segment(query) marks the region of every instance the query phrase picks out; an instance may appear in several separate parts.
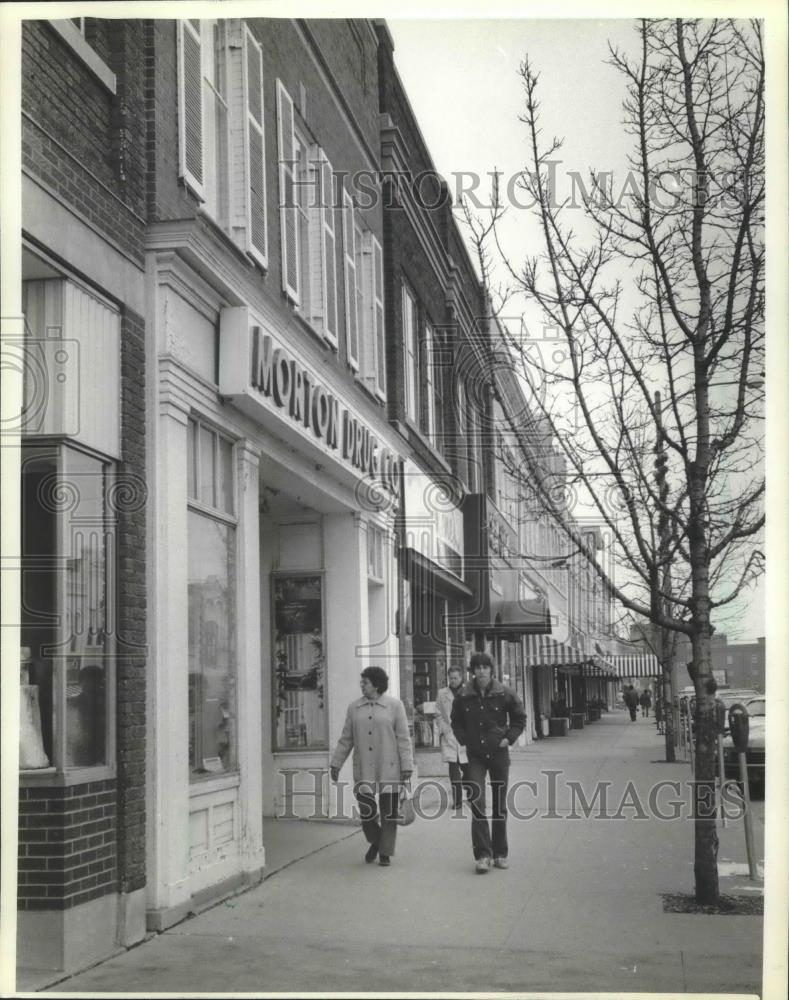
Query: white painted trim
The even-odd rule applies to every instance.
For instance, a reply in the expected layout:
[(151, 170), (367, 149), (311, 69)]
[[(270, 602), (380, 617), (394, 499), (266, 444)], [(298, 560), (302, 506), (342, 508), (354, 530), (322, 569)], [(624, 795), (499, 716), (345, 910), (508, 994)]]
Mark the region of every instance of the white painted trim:
[(117, 91), (116, 76), (90, 45), (86, 41), (75, 25), (68, 19), (50, 20), (49, 24), (74, 53), (108, 90), (114, 95)]

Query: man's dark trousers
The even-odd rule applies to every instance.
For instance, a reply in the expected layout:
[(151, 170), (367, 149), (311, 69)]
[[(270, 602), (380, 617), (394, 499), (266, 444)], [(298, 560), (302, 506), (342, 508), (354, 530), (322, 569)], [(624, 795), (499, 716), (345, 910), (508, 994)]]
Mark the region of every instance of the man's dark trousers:
[[(466, 783), (470, 792), (469, 802), (472, 810), (472, 846), (475, 860), (484, 857), (507, 858), (508, 848), (506, 828), (507, 816), (506, 802), (510, 761), (509, 747), (500, 747), (493, 753), (481, 758), (469, 757), (466, 772)], [(490, 825), (485, 815), (486, 798), (485, 794), (486, 778), (489, 774), (491, 784), (492, 796), (492, 819)]]

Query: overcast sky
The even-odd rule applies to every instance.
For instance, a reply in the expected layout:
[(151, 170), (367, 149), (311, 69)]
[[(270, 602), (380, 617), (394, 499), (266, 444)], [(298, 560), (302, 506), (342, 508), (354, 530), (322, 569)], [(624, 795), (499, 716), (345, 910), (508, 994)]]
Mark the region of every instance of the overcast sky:
[[(522, 89), (517, 70), (527, 54), (533, 70), (540, 74), (539, 94), (544, 141), (560, 136), (565, 142), (557, 157), (562, 161), (556, 172), (559, 195), (571, 193), (573, 170), (586, 180), (589, 169), (614, 172), (614, 190), (625, 177), (627, 140), (620, 123), (623, 84), (620, 74), (608, 64), (608, 43), (630, 52), (637, 43), (633, 19), (544, 20), (484, 19), (403, 20), (386, 18), (395, 43), (395, 61), (438, 173), (448, 181), (453, 198), (459, 184), (469, 190), (471, 172), (483, 178), (477, 193), (483, 202), (490, 191), (489, 171), (502, 171), (502, 196), (507, 204), (506, 183), (526, 165), (525, 126), (517, 120), (522, 110)], [(763, 583), (717, 624), (736, 641), (751, 641), (765, 633)], [(513, 205), (504, 230), (505, 247), (513, 261), (539, 251), (539, 232), (529, 211)], [(527, 312), (529, 327), (537, 320)]]

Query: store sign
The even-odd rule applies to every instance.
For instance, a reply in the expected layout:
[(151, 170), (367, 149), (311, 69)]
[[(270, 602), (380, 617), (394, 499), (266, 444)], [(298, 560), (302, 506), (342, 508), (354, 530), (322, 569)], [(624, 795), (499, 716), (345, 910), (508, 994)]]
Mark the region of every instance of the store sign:
[(259, 326), (250, 326), (247, 308), (240, 307), (222, 310), (220, 341), (220, 391), (248, 411), (251, 403), (257, 417), (261, 407), (269, 413), (273, 408), (294, 430), (310, 437), (326, 451), (396, 498), (399, 492), (401, 461), (395, 452), (385, 446), (361, 419), (305, 365)]
[(500, 513), (489, 506), (487, 516), (485, 528), (488, 545), (488, 551), (490, 555), (496, 556), (509, 562), (518, 557), (519, 552), (518, 535)]
[(462, 579), (464, 546), (463, 537), (463, 514), (456, 505), (451, 489), (440, 481), (422, 472), (408, 460), (404, 468), (406, 531), (406, 545), (432, 561), (440, 565)]

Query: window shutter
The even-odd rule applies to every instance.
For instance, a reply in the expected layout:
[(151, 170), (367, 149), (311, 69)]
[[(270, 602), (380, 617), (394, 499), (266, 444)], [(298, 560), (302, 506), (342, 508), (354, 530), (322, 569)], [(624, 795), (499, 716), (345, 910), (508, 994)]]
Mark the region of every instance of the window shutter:
[(279, 167), (282, 288), (294, 304), (299, 305), (300, 295), (298, 261), (299, 256), (297, 211), (295, 199), (295, 177), (294, 114), (293, 101), (281, 82), (277, 80), (278, 139)]
[(200, 20), (179, 20), (177, 24), (178, 86), (179, 168), (180, 176), (194, 193), (203, 198), (203, 111)]
[(320, 208), (322, 223), (322, 247), (324, 308), (323, 313), (323, 335), (336, 347), (338, 342), (337, 321), (337, 282), (336, 267), (335, 204), (334, 177), (330, 162), (323, 154), (320, 159), (321, 181), (320, 191), (321, 195)]
[(384, 316), (383, 287), (383, 258), (381, 244), (373, 236), (373, 270), (374, 286), (373, 309), (374, 332), (375, 370), (375, 390), (381, 399), (386, 399), (385, 352)]
[(435, 388), (434, 383), (435, 347), (432, 327), (426, 322), (424, 343), (425, 347), (424, 356), (424, 366), (426, 387), (425, 412), (425, 423), (423, 428), (431, 443), (435, 445)]
[(353, 201), (349, 193), (343, 191), (343, 211), (342, 212), (346, 317), (346, 345), (349, 365), (356, 372), (359, 368), (359, 338), (357, 302), (356, 245), (356, 230)]
[(262, 49), (245, 24), (244, 29), (244, 58), (243, 91), (245, 134), (246, 179), (245, 190), (246, 252), (265, 268), (268, 262), (267, 231), (264, 111)]
[(375, 292), (374, 262), (373, 245), (374, 239), (370, 231), (366, 230), (361, 235), (357, 230), (357, 281), (362, 288), (361, 305), (358, 311), (360, 370), (363, 378), (370, 391), (374, 391), (375, 381), (375, 316), (374, 312)]

